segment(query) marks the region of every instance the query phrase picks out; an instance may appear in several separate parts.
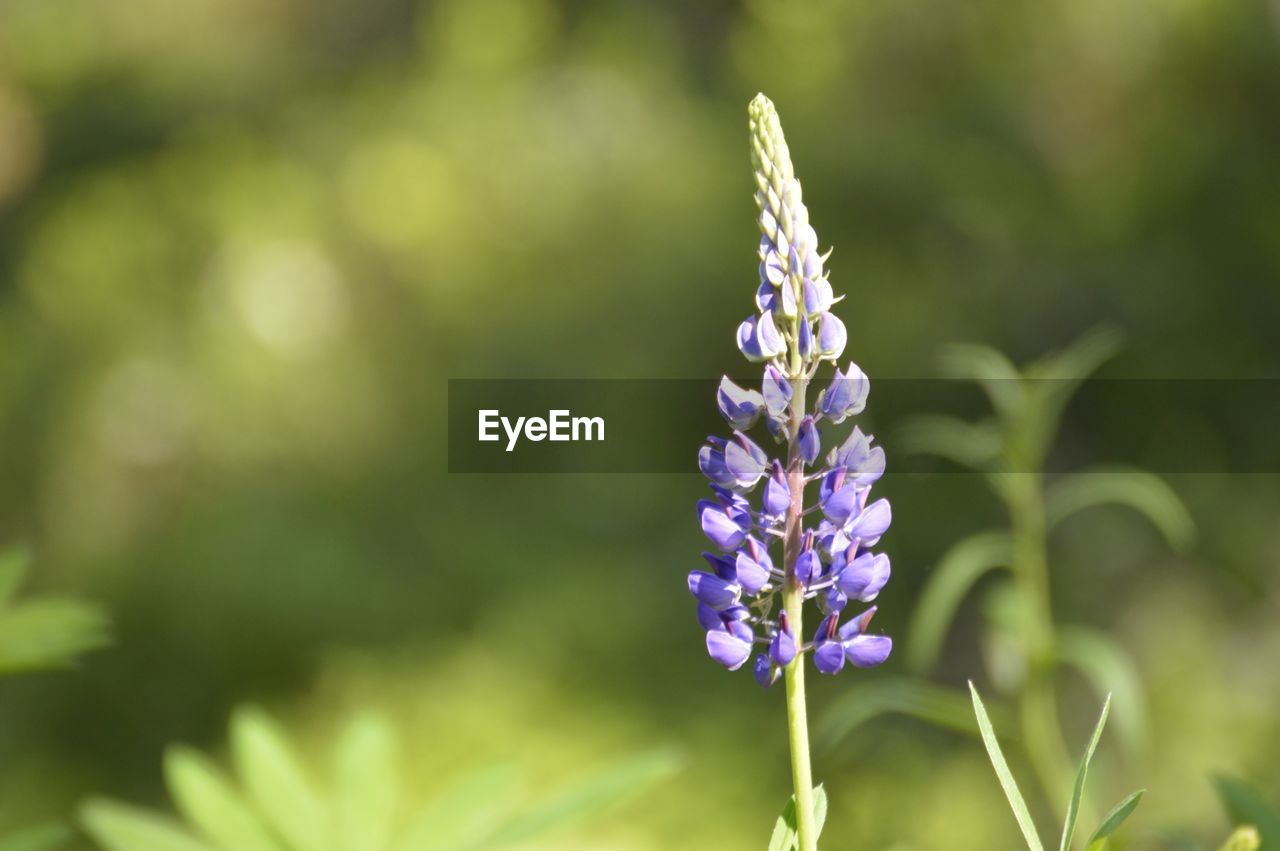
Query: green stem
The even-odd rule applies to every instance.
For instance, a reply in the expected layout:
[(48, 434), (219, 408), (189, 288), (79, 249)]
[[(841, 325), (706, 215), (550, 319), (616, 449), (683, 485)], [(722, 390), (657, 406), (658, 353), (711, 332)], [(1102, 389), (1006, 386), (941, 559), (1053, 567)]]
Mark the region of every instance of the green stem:
[[(785, 669), (785, 683), (787, 714), (798, 842), (798, 851), (817, 851), (817, 830), (813, 801), (813, 789), (805, 690), (804, 654), (798, 653)], [(806, 406), (807, 381), (797, 367), (798, 358), (793, 352), (793, 392), (790, 429), (792, 447), (788, 464), (788, 480), (791, 498), (784, 529), (784, 563), (787, 576), (783, 604), (793, 636), (798, 644), (802, 641), (804, 589), (794, 578), (794, 565), (801, 550), (804, 500), (804, 471), (796, 437)]]
[(1057, 696), (1052, 677), (1054, 641), (1046, 545), (1046, 527), (1041, 474), (1014, 472), (1007, 483), (1013, 543), (1013, 565), (1019, 600), (1018, 613), (1021, 636), (1026, 655), (1027, 680), (1019, 700), (1020, 720), (1029, 758), (1045, 793), (1060, 816), (1065, 815), (1065, 806), (1070, 797), (1074, 770), (1062, 737), (1057, 708)]

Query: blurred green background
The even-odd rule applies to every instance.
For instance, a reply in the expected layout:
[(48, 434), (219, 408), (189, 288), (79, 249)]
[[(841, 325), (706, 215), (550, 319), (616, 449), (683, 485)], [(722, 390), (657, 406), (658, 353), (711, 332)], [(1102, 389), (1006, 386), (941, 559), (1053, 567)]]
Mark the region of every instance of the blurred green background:
[[(426, 794), (451, 772), (497, 757), (530, 765), (536, 778), (572, 777), (626, 754), (673, 746), (687, 766), (629, 806), (540, 847), (626, 850), (761, 848), (789, 786), (781, 697), (707, 660), (682, 580), (702, 545), (692, 510), (703, 484), (683, 476), (446, 476), (445, 382), (448, 377), (694, 377), (741, 369), (732, 329), (750, 311), (757, 266), (744, 105), (760, 89), (776, 100), (838, 292), (854, 358), (874, 377), (930, 376), (942, 343), (981, 341), (1024, 361), (1108, 319), (1130, 340), (1107, 377), (1274, 377), (1280, 368), (1280, 5), (1254, 0), (1053, 0), (586, 3), (543, 0), (1, 0), (0, 5), (0, 544), (25, 543), (37, 556), (30, 590), (100, 600), (113, 619), (113, 645), (83, 658), (75, 670), (0, 680), (0, 828), (69, 817), (84, 795), (99, 793), (164, 808), (161, 751), (176, 740), (221, 753), (231, 707), (256, 700), (284, 719), (304, 752), (322, 744), (346, 714), (371, 705), (399, 720), (410, 774)], [(1082, 514), (1052, 539), (1053, 593), (1062, 618), (1104, 627), (1136, 656), (1150, 699), (1150, 754), (1135, 762), (1104, 746), (1097, 781), (1104, 802), (1140, 784), (1151, 789), (1134, 821), (1135, 848), (1210, 843), (1228, 830), (1207, 774), (1240, 774), (1280, 802), (1280, 482), (1270, 475), (1174, 477), (1200, 531), (1194, 548), (1175, 557), (1146, 523), (1123, 513)], [(815, 758), (832, 797), (826, 846), (895, 850), (1015, 848), (1017, 830), (976, 740), (906, 719), (879, 718)], [(977, 475), (887, 477), (897, 519), (885, 543), (896, 568), (876, 623), (898, 635), (932, 565), (956, 538), (1000, 522), (1000, 508)], [(956, 684), (983, 671), (966, 606), (940, 678)], [(1096, 715), (1097, 697), (1068, 678), (1061, 714), (1077, 749)], [(815, 683), (813, 711), (902, 665), (896, 658), (880, 670)]]

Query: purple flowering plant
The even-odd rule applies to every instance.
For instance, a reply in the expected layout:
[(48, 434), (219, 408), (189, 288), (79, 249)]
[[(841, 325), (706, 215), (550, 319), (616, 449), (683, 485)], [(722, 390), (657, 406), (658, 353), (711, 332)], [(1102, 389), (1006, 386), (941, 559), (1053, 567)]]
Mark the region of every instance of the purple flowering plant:
[[(759, 389), (743, 387), (724, 377), (715, 400), (732, 434), (709, 437), (697, 456), (700, 470), (710, 481), (712, 496), (697, 502), (698, 520), (713, 549), (703, 554), (708, 568), (689, 572), (688, 582), (710, 657), (731, 671), (749, 666), (762, 687), (785, 680), (794, 791), (792, 848), (814, 851), (819, 829), (810, 763), (804, 680), (806, 654), (823, 675), (878, 665), (889, 656), (893, 640), (870, 630), (874, 601), (890, 576), (889, 558), (873, 549), (891, 523), (889, 501), (871, 498), (871, 489), (885, 470), (885, 452), (857, 427), (824, 455), (822, 431), (864, 411), (869, 391), (869, 378), (852, 361), (812, 394), (822, 364), (838, 364), (847, 343), (847, 328), (832, 310), (837, 302), (825, 268), (830, 252), (820, 252), (774, 104), (760, 94), (749, 105), (749, 127), (760, 232), (757, 310), (737, 328), (737, 345), (748, 361), (764, 365)], [(805, 629), (807, 601), (818, 609), (812, 630)], [(748, 434), (752, 429), (765, 433), (759, 441)]]

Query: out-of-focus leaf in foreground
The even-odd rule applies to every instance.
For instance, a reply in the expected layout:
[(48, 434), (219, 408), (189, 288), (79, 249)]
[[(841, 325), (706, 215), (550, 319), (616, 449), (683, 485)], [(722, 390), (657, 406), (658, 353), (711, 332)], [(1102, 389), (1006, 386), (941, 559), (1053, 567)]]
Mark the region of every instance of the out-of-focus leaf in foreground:
[(30, 564), (29, 553), (19, 548), (0, 554), (0, 675), (36, 670), (69, 667), (81, 654), (106, 645), (109, 639), (107, 616), (98, 606), (75, 600), (42, 596), (31, 600), (15, 600), (16, 593), (27, 574)]
[(159, 813), (103, 799), (91, 800), (81, 807), (80, 820), (86, 832), (104, 851), (341, 851), (357, 847), (364, 851), (493, 851), (542, 838), (578, 826), (675, 772), (680, 761), (671, 751), (661, 750), (626, 757), (580, 780), (526, 796), (514, 769), (503, 766), (468, 771), (421, 805), (402, 784), (396, 757), (401, 751), (397, 729), (381, 716), (367, 712), (354, 718), (336, 738), (329, 755), (330, 776), (316, 783), (283, 728), (260, 708), (245, 707), (234, 713), (231, 729), (232, 774), (226, 774), (212, 759), (193, 749), (176, 745), (166, 754), (166, 782), (182, 821)]

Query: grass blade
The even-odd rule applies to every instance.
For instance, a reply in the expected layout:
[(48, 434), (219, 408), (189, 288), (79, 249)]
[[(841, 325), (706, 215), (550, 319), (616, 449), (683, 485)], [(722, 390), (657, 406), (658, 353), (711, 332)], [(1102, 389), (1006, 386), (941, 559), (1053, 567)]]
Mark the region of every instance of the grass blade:
[(1128, 817), (1136, 808), (1146, 790), (1141, 789), (1131, 794), (1113, 808), (1107, 815), (1099, 826), (1093, 833), (1086, 844), (1086, 851), (1100, 851), (1105, 845), (1105, 841)]
[(994, 769), (1007, 798), (1030, 851), (1043, 851), (1043, 847), (1025, 802), (1011, 773), (1003, 755), (984, 706), (974, 685), (970, 680), (969, 687), (980, 733)]
[(1075, 781), (1064, 824), (1060, 845), (1060, 851), (1069, 851), (1079, 813), (1080, 805), (1087, 776), (1089, 765), (1101, 736), (1110, 710), (1111, 696), (1108, 694), (1096, 726), (1080, 764)]

